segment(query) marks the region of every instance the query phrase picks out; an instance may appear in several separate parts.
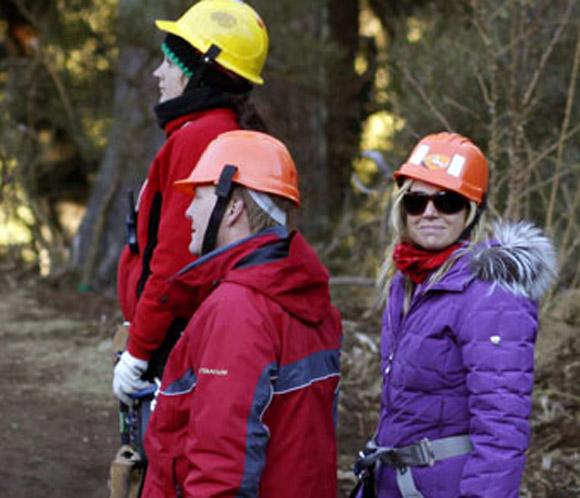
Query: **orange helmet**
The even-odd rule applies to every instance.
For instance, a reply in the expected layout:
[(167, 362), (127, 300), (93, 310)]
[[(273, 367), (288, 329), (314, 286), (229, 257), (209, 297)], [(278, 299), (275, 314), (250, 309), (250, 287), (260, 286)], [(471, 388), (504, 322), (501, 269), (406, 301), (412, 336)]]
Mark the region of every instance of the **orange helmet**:
[(283, 143), (271, 136), (260, 132), (244, 130), (237, 130), (221, 134), (209, 144), (188, 178), (175, 182), (175, 187), (183, 192), (191, 195), (197, 185), (210, 184), (218, 185), (224, 168), (229, 165), (237, 167), (231, 179), (233, 182), (257, 191), (281, 196), (290, 199), (299, 207), (300, 197), (298, 185), (298, 176), (294, 162), (288, 150)]
[(409, 158), (394, 174), (395, 180), (401, 180), (407, 178), (418, 180), (458, 193), (480, 205), (484, 203), (486, 193), (488, 189), (488, 163), (481, 150), (468, 139), (458, 134), (445, 132), (429, 135), (420, 140), (413, 150)]

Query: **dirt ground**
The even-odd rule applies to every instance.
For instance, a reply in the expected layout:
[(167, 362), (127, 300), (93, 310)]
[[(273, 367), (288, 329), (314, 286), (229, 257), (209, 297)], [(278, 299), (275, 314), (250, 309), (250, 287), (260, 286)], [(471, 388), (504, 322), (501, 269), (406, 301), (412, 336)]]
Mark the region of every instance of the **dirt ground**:
[(0, 342), (2, 346), (0, 360), (0, 498), (64, 498), (75, 497), (98, 498), (107, 497), (108, 465), (117, 443), (115, 431), (117, 425), (116, 404), (110, 395), (111, 363), (109, 328), (116, 311), (112, 301), (89, 294), (78, 294), (53, 288), (26, 277), (3, 273), (0, 279)]
[[(0, 498), (106, 498), (109, 463), (118, 445), (116, 403), (110, 394), (111, 376), (111, 330), (120, 318), (114, 300), (91, 293), (76, 293), (68, 283), (52, 284), (0, 267), (0, 428), (2, 440), (0, 444)], [(537, 376), (532, 423), (533, 436), (521, 498), (571, 498), (580, 496), (580, 321), (580, 293), (568, 294), (556, 298), (556, 305), (545, 313), (538, 345)], [(334, 297), (344, 315), (345, 347), (343, 355), (343, 376), (339, 420), (340, 455), (338, 475), (342, 496), (346, 496), (354, 481), (350, 469), (357, 449), (373, 431), (376, 419), (380, 377), (378, 373), (378, 314), (366, 313), (371, 294), (365, 289), (349, 289), (336, 292)]]

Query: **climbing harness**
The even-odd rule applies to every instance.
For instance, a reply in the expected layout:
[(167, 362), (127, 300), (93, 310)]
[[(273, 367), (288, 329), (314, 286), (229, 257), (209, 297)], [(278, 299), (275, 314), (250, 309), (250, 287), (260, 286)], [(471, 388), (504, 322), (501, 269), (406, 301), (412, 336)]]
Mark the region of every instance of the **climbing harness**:
[(357, 485), (351, 494), (351, 498), (355, 497), (362, 488), (362, 498), (373, 498), (377, 495), (374, 486), (374, 476), (377, 465), (385, 465), (395, 468), (398, 488), (403, 498), (425, 498), (417, 488), (413, 479), (411, 467), (431, 467), (437, 462), (449, 458), (470, 453), (473, 447), (468, 435), (459, 435), (433, 440), (425, 438), (415, 444), (400, 448), (383, 447), (377, 446), (374, 440), (370, 440), (361, 452), (354, 466), (354, 472), (359, 480)]

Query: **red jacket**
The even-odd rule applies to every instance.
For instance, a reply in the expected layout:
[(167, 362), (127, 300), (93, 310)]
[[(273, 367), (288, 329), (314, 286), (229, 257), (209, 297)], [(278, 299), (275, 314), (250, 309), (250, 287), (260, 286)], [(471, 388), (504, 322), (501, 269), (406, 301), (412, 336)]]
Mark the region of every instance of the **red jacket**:
[[(185, 212), (192, 199), (172, 188), (174, 181), (188, 176), (208, 143), (221, 133), (239, 128), (234, 111), (222, 108), (196, 112), (173, 120), (166, 125), (165, 132), (168, 138), (151, 165), (137, 202), (138, 210), (137, 240), (140, 254), (132, 254), (127, 245), (121, 255), (118, 268), (118, 297), (124, 317), (130, 323), (128, 349), (130, 353), (139, 358), (148, 360), (162, 342), (168, 329), (176, 318), (175, 312), (159, 300), (161, 289), (165, 281), (194, 258), (188, 251), (191, 234), (191, 224), (185, 217)], [(182, 310), (183, 318), (188, 320), (198, 305), (198, 300), (191, 298), (189, 307)]]
[(198, 309), (172, 352), (165, 370), (156, 406), (148, 427), (145, 444), (149, 461), (143, 497), (152, 498), (183, 496), (188, 498), (247, 497), (276, 498), (336, 498), (336, 447), (334, 423), (339, 376), (339, 353), (341, 341), (341, 326), (338, 312), (330, 303), (327, 271), (299, 233), (288, 235), (284, 229), (270, 229), (200, 258), (171, 285), (167, 298), (177, 307), (184, 305), (174, 296), (185, 295), (179, 287), (198, 286), (208, 281), (220, 282)]

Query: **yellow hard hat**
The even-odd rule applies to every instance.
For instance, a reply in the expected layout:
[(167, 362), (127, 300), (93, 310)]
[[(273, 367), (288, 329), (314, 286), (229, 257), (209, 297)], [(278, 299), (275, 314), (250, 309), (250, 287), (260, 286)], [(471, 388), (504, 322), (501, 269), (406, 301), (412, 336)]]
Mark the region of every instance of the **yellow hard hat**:
[(238, 75), (256, 84), (264, 84), (261, 74), (268, 52), (268, 35), (266, 27), (259, 15), (248, 5), (240, 0), (202, 0), (194, 5), (181, 16), (177, 21), (157, 20), (155, 25), (161, 30), (181, 37), (202, 53), (206, 53), (213, 44), (221, 50), (215, 59), (218, 64)]

